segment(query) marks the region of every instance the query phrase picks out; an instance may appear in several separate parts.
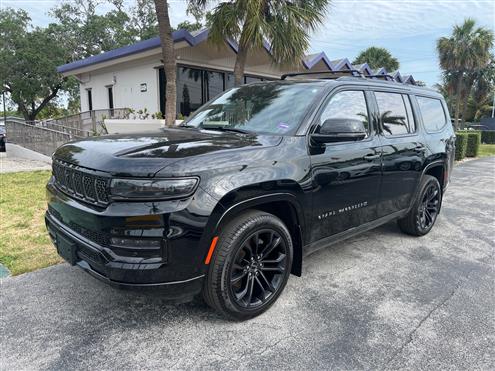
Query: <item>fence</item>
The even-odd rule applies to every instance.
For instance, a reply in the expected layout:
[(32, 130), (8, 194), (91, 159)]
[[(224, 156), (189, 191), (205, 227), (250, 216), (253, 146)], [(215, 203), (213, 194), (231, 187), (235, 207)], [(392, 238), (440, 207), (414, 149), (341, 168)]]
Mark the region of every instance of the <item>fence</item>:
[(6, 126), (7, 132), (7, 140), (18, 145), (49, 156), (60, 146), (69, 141), (94, 135), (107, 134), (106, 129), (103, 122), (105, 118), (126, 118), (129, 113), (129, 109), (125, 108), (119, 108), (115, 109), (110, 109), (87, 111), (81, 113), (60, 118), (42, 121), (25, 122), (23, 119), (11, 118), (7, 118)]
[(17, 120), (7, 120), (6, 124), (7, 136), (7, 140), (12, 143), (17, 144), (23, 147), (46, 155), (51, 156), (56, 149), (63, 144), (71, 140), (79, 138), (79, 136), (73, 135), (68, 133), (30, 124), (27, 124)]
[(106, 109), (87, 111), (76, 114), (54, 119), (33, 122), (33, 124), (66, 132), (73, 135), (86, 136), (94, 134), (104, 134), (105, 132), (103, 122), (105, 118), (116, 118), (114, 119), (126, 118), (129, 114), (129, 109), (125, 108), (116, 108), (114, 109)]

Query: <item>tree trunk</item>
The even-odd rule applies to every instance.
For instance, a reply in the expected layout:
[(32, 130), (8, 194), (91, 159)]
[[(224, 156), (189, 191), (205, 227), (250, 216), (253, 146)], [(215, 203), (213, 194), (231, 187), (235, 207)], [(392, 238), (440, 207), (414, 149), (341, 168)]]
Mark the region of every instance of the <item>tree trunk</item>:
[(18, 109), (22, 114), (26, 121), (35, 121), (37, 116), (40, 112), (50, 101), (56, 97), (61, 87), (60, 85), (53, 87), (51, 94), (45, 97), (38, 107), (35, 106), (35, 102), (26, 103), (31, 106), (31, 110), (28, 109), (25, 102), (17, 101), (13, 101), (18, 105)]
[(461, 122), (464, 123), (466, 122), (466, 116), (468, 104), (468, 102), (470, 94), (470, 90), (468, 90), (464, 92), (462, 109), (461, 118)]
[(244, 30), (246, 29), (246, 24), (244, 24), (242, 33), (241, 33), (234, 69), (234, 82), (235, 86), (243, 85), (244, 81), (244, 72), (248, 54), (248, 48), (247, 37)]
[(235, 86), (243, 85), (244, 81), (244, 71), (247, 58), (247, 49), (239, 45), (238, 53), (237, 54), (234, 69), (234, 82)]
[(166, 79), (165, 100), (166, 98), (165, 111), (166, 126), (170, 127), (174, 126), (176, 117), (176, 66), (174, 46), (168, 10), (168, 4), (167, 0), (154, 0), (159, 27), (159, 34), (161, 43), (163, 64), (164, 64), (164, 71)]
[(460, 106), (462, 98), (462, 91), (463, 73), (461, 72), (458, 78), (456, 96), (455, 118), (455, 125), (456, 129), (460, 129), (459, 124), (460, 110)]

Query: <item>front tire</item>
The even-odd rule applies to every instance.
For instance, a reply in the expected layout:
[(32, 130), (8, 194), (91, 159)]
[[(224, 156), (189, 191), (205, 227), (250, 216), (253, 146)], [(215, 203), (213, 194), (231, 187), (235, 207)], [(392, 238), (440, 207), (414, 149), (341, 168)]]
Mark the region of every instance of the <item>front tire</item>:
[(442, 196), (442, 190), (437, 178), (429, 175), (425, 175), (421, 182), (418, 196), (408, 214), (403, 218), (398, 220), (398, 225), (403, 232), (414, 236), (422, 236), (428, 233), (432, 228), (435, 223), (441, 208)]
[(272, 214), (254, 210), (250, 210), (238, 216), (222, 229), (210, 265), (203, 290), (203, 297), (208, 304), (228, 318), (239, 320), (245, 320), (256, 316), (267, 310), (279, 297), (286, 285), (291, 269), (293, 253), (293, 246), (291, 237), (287, 228), (281, 220)]

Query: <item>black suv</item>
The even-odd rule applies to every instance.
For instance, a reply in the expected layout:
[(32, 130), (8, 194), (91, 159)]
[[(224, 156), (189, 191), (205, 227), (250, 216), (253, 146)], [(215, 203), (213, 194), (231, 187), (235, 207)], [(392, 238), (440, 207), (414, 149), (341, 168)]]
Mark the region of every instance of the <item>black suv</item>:
[(322, 247), (396, 219), (401, 230), (418, 237), (430, 231), (438, 215), (453, 164), (454, 135), (444, 98), (434, 91), (409, 85), (355, 77), (341, 77), (334, 79), (309, 79), (305, 77), (250, 84), (228, 90), (202, 107), (181, 126), (153, 133), (95, 137), (62, 145), (53, 155), (53, 176), (47, 185), (48, 203), (46, 225), (60, 255), (72, 265), (77, 265), (100, 280), (119, 287), (162, 287), (170, 297), (185, 299), (201, 292), (207, 303), (228, 317), (242, 319), (253, 317), (268, 309), (283, 291), (290, 273), (301, 276), (303, 256)]

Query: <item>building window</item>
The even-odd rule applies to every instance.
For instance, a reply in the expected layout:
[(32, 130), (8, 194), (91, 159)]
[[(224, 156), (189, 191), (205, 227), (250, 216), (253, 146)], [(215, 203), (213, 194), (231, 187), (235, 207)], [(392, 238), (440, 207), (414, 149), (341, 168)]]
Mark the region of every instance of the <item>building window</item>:
[(204, 77), (206, 85), (207, 96), (205, 102), (213, 98), (225, 90), (224, 85), (224, 73), (217, 72), (211, 71), (204, 71)]
[(203, 70), (186, 67), (178, 67), (177, 82), (177, 113), (187, 117), (194, 111), (202, 105), (203, 101)]
[(264, 80), (261, 78), (249, 76), (245, 76), (244, 79), (244, 83), (247, 84), (255, 82), (259, 82)]
[(158, 69), (159, 75), (159, 105), (160, 111), (162, 114), (164, 118), (165, 116), (166, 96), (166, 78), (163, 67)]
[(235, 83), (235, 79), (233, 74), (231, 73), (226, 73), (225, 76), (225, 88), (226, 90), (231, 88), (234, 87)]
[(91, 89), (87, 89), (88, 108), (89, 111), (92, 111), (93, 109), (92, 95), (92, 91)]
[(113, 92), (113, 86), (108, 86), (107, 89), (108, 97), (109, 109), (112, 110), (114, 109)]
[[(188, 116), (200, 107), (200, 106), (224, 91), (234, 86), (234, 77), (232, 73), (206, 70), (183, 66), (177, 66), (177, 115)], [(159, 68), (159, 96), (160, 110), (165, 116), (165, 104), (166, 78), (163, 68)], [(249, 82), (256, 81), (262, 81), (262, 78), (248, 77)]]

